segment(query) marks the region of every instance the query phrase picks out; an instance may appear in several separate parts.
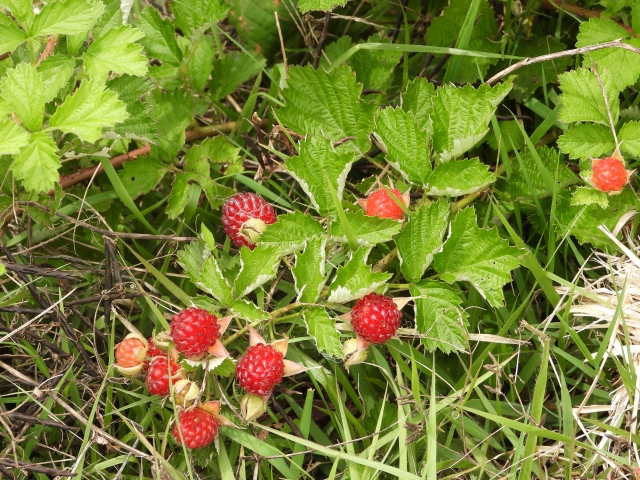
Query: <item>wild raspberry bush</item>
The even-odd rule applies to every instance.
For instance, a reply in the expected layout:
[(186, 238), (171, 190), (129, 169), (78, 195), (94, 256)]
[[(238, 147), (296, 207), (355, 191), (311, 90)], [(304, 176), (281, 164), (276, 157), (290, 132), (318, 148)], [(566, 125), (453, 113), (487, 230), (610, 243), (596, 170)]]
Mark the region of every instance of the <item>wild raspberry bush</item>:
[[(77, 0), (35, 2), (0, 1), (0, 179), (2, 290), (0, 301), (0, 477), (15, 478), (341, 478), (627, 478), (640, 468), (634, 448), (637, 362), (631, 357), (639, 342), (635, 327), (637, 231), (638, 84), (640, 57), (634, 43), (640, 10), (631, 2), (568, 5), (460, 0), (441, 2), (354, 2), (242, 0), (176, 0), (169, 2)], [(613, 268), (616, 280), (602, 281)]]

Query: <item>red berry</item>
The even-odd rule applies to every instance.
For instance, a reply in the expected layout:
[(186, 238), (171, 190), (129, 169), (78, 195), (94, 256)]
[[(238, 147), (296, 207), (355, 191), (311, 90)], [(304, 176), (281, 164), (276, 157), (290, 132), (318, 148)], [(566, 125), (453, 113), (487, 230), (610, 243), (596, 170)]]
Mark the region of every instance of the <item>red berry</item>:
[(158, 356), (163, 356), (167, 353), (163, 351), (156, 347), (152, 337), (147, 340), (148, 344), (147, 352), (146, 356), (147, 360), (144, 361), (143, 371), (147, 371), (150, 363), (152, 359)]
[(115, 354), (117, 363), (119, 366), (127, 368), (138, 366), (141, 362), (145, 355), (145, 345), (139, 338), (127, 338), (117, 345)]
[(170, 386), (169, 371), (170, 369), (172, 383), (173, 383), (182, 377), (181, 368), (178, 364), (171, 360), (168, 361), (167, 356), (158, 356), (151, 361), (146, 378), (146, 384), (150, 393), (155, 395), (168, 396), (170, 392)]
[(277, 219), (273, 207), (260, 196), (253, 193), (237, 193), (226, 200), (222, 207), (222, 215), (221, 217), (225, 232), (231, 239), (238, 248), (246, 246), (252, 250), (255, 246), (255, 241), (266, 225), (273, 224)]
[(398, 309), (392, 299), (375, 293), (371, 293), (358, 300), (351, 313), (351, 324), (354, 330), (359, 336), (372, 343), (380, 344), (385, 342), (391, 338), (399, 327), (402, 314)]
[(193, 307), (182, 311), (173, 316), (171, 324), (171, 336), (174, 344), (177, 351), (188, 357), (196, 357), (205, 353), (220, 337), (218, 320), (217, 317), (204, 310)]
[[(184, 441), (184, 445), (191, 449), (205, 447), (211, 443), (216, 437), (218, 430), (218, 422), (215, 417), (203, 409), (197, 407), (191, 410), (181, 411), (178, 415), (178, 420)], [(182, 443), (177, 423), (175, 424), (172, 434), (178, 443)]]
[(608, 157), (604, 159), (594, 159), (592, 163), (592, 171), (593, 169), (592, 181), (596, 188), (604, 192), (617, 192), (622, 190), (624, 186), (628, 181), (628, 173), (623, 162), (619, 158)]
[[(403, 219), (404, 213), (402, 209), (387, 192), (387, 191), (381, 188), (368, 196), (366, 207), (366, 216), (377, 216), (381, 218), (388, 218), (398, 220)], [(389, 190), (402, 202), (402, 195), (399, 190), (395, 189)]]
[(281, 382), (284, 374), (284, 369), (283, 354), (271, 346), (263, 344), (257, 344), (249, 348), (246, 353), (238, 363), (236, 371), (236, 379), (239, 384), (246, 392), (257, 395), (264, 396), (269, 395), (273, 389), (275, 385)]

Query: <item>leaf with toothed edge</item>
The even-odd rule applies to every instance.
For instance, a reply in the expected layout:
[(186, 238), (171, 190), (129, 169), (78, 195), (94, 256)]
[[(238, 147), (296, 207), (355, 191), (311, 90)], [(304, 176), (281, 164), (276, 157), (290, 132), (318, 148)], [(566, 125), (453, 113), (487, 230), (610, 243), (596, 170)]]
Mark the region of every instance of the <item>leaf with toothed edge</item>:
[[(616, 87), (614, 78), (609, 71), (599, 66), (596, 70), (602, 84), (602, 89), (596, 76), (590, 69), (580, 68), (559, 75), (560, 86), (562, 93), (559, 97), (562, 108), (559, 113), (559, 120), (566, 123), (577, 122), (590, 122), (603, 125), (608, 127), (610, 123), (607, 103), (614, 123), (618, 120), (620, 106), (619, 91)], [(606, 104), (603, 94), (603, 88), (607, 98)]]
[(324, 216), (335, 213), (335, 205), (330, 190), (326, 187), (329, 182), (334, 186), (337, 196), (341, 200), (347, 175), (353, 163), (358, 157), (355, 151), (346, 149), (344, 145), (334, 148), (328, 139), (316, 136), (311, 136), (306, 140), (300, 142), (299, 155), (289, 158), (286, 163), (287, 170), (298, 182), (302, 188), (309, 197), (312, 204), (319, 213)]
[(408, 281), (416, 282), (420, 279), (433, 260), (434, 256), (441, 248), (448, 223), (449, 209), (449, 202), (443, 198), (428, 205), (423, 205), (409, 215), (405, 226), (402, 232), (396, 236), (395, 240), (398, 250), (398, 256), (403, 274)]
[(253, 303), (245, 299), (238, 299), (232, 303), (230, 307), (230, 311), (237, 315), (241, 318), (250, 322), (261, 321), (267, 320), (269, 316), (265, 311), (259, 308)]
[(366, 262), (371, 249), (362, 247), (352, 254), (349, 261), (344, 265), (340, 266), (337, 270), (336, 276), (329, 291), (328, 302), (344, 303), (354, 300), (374, 291), (385, 284), (392, 274), (371, 271), (371, 267)]
[(489, 167), (480, 162), (478, 158), (473, 159), (454, 161), (443, 163), (437, 166), (429, 179), (428, 191), (428, 195), (435, 196), (443, 196), (452, 197), (466, 195), (484, 189), (489, 185), (495, 181), (495, 176), (489, 172)]
[(297, 254), (295, 267), (291, 270), (294, 277), (295, 285), (295, 289), (298, 295), (297, 301), (303, 303), (312, 303), (317, 300), (326, 281), (326, 246), (327, 238), (323, 236), (315, 238), (307, 242), (303, 253)]
[[(379, 216), (368, 216), (361, 210), (346, 214), (347, 220), (356, 238), (358, 245), (366, 246), (370, 247), (376, 244), (390, 241), (401, 229), (402, 223), (396, 220), (377, 217)], [(342, 223), (338, 221), (332, 222), (329, 230), (331, 238), (344, 243), (348, 241), (346, 236), (343, 230)]]
[(7, 154), (16, 154), (29, 143), (29, 133), (23, 129), (20, 125), (8, 119), (4, 119), (0, 118), (0, 155)]
[(320, 353), (325, 354), (332, 357), (343, 358), (344, 356), (340, 339), (340, 334), (336, 329), (334, 319), (330, 318), (325, 309), (321, 307), (313, 307), (303, 313), (303, 317), (306, 325), (308, 334), (314, 339), (317, 348)]
[(417, 332), (425, 336), (420, 340), (430, 352), (439, 349), (447, 354), (455, 350), (466, 351), (467, 347), (467, 315), (461, 307), (462, 301), (459, 292), (452, 287), (444, 283), (435, 281), (426, 280), (410, 286), (411, 295), (415, 298), (414, 306)]
[(177, 252), (178, 263), (190, 278), (195, 285), (199, 280), (203, 265), (204, 260), (210, 255), (206, 250), (203, 242), (199, 241), (195, 241), (188, 244), (181, 250)]
[(209, 256), (205, 261), (202, 267), (197, 284), (198, 286), (216, 298), (225, 306), (230, 306), (233, 302), (232, 290), (222, 273), (215, 257)]
[(241, 267), (238, 276), (235, 281), (234, 290), (236, 299), (243, 297), (268, 281), (276, 275), (282, 254), (278, 247), (259, 246), (252, 250), (246, 247), (242, 247), (240, 251), (241, 258), (240, 263)]
[(266, 229), (260, 236), (258, 240), (258, 245), (273, 246), (280, 246), (283, 254), (287, 255), (299, 250), (303, 249), (306, 242), (311, 239), (324, 234), (324, 229), (321, 224), (314, 219), (311, 215), (306, 215), (296, 210), (294, 213), (280, 215), (275, 223), (268, 225)]

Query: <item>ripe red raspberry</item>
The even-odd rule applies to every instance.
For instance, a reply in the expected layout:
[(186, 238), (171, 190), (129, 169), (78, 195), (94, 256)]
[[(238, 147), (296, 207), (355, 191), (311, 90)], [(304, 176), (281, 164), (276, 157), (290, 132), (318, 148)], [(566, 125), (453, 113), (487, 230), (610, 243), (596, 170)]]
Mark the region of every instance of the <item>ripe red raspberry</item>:
[(592, 163), (592, 171), (593, 169), (592, 181), (596, 188), (604, 192), (618, 192), (622, 190), (624, 186), (628, 181), (629, 173), (625, 168), (624, 162), (617, 158), (612, 157), (608, 157), (604, 159), (594, 159)]
[(188, 357), (196, 357), (205, 353), (220, 337), (218, 320), (217, 317), (202, 309), (191, 307), (173, 316), (171, 324), (171, 336), (174, 344), (177, 351)]
[(283, 354), (275, 349), (271, 345), (261, 344), (257, 344), (249, 348), (246, 353), (239, 362), (236, 369), (236, 379), (239, 384), (246, 392), (257, 395), (266, 396), (270, 394), (276, 384), (281, 383), (285, 369), (283, 358)]
[(383, 343), (391, 338), (399, 327), (402, 314), (398, 309), (392, 299), (375, 293), (371, 293), (358, 300), (351, 313), (351, 324), (355, 332), (360, 336), (369, 342), (378, 344)]
[(169, 370), (170, 370), (172, 383), (175, 383), (178, 379), (182, 378), (182, 371), (180, 366), (172, 360), (168, 361), (166, 356), (158, 356), (151, 361), (146, 378), (146, 384), (150, 393), (155, 395), (168, 396), (170, 393), (170, 387)]
[(137, 366), (141, 363), (145, 356), (146, 348), (143, 341), (137, 338), (127, 338), (117, 345), (115, 355), (117, 364), (122, 367), (128, 368)]
[[(197, 407), (191, 410), (182, 411), (177, 415), (185, 446), (191, 449), (205, 447), (211, 443), (215, 438), (217, 434), (219, 425), (215, 417), (211, 414), (203, 409)], [(182, 443), (177, 423), (175, 424), (172, 434), (178, 443)]]
[[(404, 219), (404, 213), (402, 209), (387, 192), (387, 191), (382, 188), (369, 195), (366, 205), (366, 216), (377, 216), (381, 218), (388, 218), (398, 220)], [(402, 195), (399, 190), (395, 189), (389, 190), (402, 201), (403, 200)]]
[(276, 215), (272, 206), (261, 197), (253, 193), (237, 193), (226, 200), (222, 207), (222, 215), (221, 217), (225, 232), (231, 239), (238, 248), (245, 246), (251, 249), (255, 248), (255, 243), (260, 234), (264, 231), (267, 225), (272, 224), (277, 220)]

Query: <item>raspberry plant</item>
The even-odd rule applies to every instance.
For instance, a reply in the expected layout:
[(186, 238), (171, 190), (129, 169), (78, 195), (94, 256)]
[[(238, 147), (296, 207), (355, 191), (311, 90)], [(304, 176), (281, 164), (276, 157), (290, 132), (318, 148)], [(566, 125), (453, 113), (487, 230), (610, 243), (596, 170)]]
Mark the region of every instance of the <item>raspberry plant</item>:
[[(632, 313), (609, 322), (606, 333), (584, 327), (565, 305), (567, 295), (603, 300), (580, 287), (579, 280), (604, 264), (592, 261), (593, 250), (630, 255), (637, 229), (638, 98), (640, 9), (636, 3), (602, 1), (602, 13), (567, 4), (456, 0), (429, 2), (339, 2), (328, 0), (53, 0), (0, 0), (0, 199), (4, 276), (0, 330), (0, 476), (103, 478), (429, 478), (625, 478), (637, 470), (635, 410), (624, 424), (621, 412), (601, 407), (621, 392), (634, 399), (637, 369), (608, 348), (635, 336)], [(580, 22), (556, 12), (558, 7), (591, 20)]]

